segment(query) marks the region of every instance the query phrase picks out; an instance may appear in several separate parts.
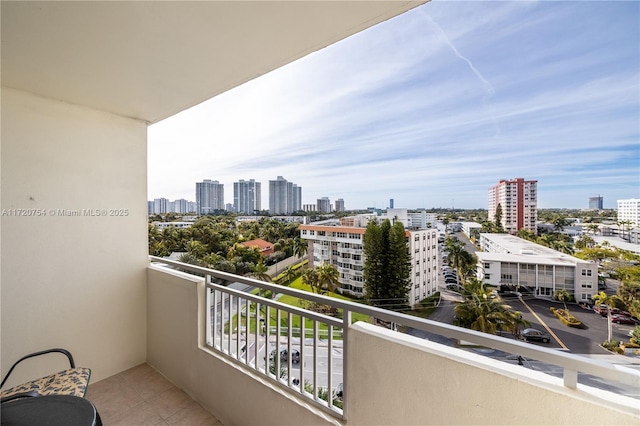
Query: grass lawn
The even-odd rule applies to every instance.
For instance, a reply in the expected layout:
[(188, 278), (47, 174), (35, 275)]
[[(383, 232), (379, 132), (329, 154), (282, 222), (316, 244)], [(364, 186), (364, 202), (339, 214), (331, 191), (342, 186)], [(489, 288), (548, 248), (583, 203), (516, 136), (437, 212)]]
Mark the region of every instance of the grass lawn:
[[(307, 301), (293, 296), (285, 295), (281, 295), (277, 300), (281, 303), (292, 306), (306, 308)], [(292, 319), (291, 323), (294, 336), (300, 336), (300, 329), (301, 319), (299, 315), (292, 315)], [(252, 303), (250, 309), (249, 331), (253, 334), (256, 330), (255, 309), (255, 304)], [(312, 292), (311, 287), (302, 283), (301, 277), (298, 277), (289, 287), (309, 292)], [(304, 328), (305, 330), (305, 337), (313, 337), (313, 319), (305, 318)], [(270, 309), (269, 318), (270, 327), (275, 327), (277, 324), (276, 309)], [(369, 316), (357, 313), (352, 313), (352, 323), (358, 321), (369, 321)], [(328, 332), (328, 325), (323, 323), (318, 323), (319, 337), (326, 337)], [(288, 331), (288, 315), (282, 315), (280, 323), (282, 330)], [(344, 300), (353, 300), (337, 293), (325, 293), (326, 296)], [(237, 323), (237, 313), (231, 320), (234, 331)], [(338, 339), (342, 338), (341, 329), (339, 334), (334, 328), (334, 338)], [(246, 326), (246, 316), (243, 312), (241, 320), (241, 325)], [(264, 317), (266, 311), (264, 307), (261, 310), (261, 316)], [(225, 329), (227, 332), (229, 327), (227, 323)], [(341, 309), (338, 314), (341, 315)]]

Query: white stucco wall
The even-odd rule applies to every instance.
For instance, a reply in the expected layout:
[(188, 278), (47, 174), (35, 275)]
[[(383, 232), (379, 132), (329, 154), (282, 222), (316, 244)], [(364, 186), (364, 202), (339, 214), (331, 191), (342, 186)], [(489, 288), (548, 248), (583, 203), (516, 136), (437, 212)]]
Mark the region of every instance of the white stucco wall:
[(582, 386), (574, 390), (562, 387), (562, 379), (472, 353), (392, 331), (359, 321), (350, 327), (348, 340), (349, 356), (346, 362), (349, 373), (345, 391), (349, 404), (347, 408), (348, 423), (360, 425), (501, 425), (567, 425), (571, 424), (582, 425), (637, 425), (640, 420), (640, 412), (636, 400), (616, 394)]
[[(48, 99), (3, 87), (1, 95), (1, 207), (4, 213), (1, 219), (1, 354), (3, 373), (18, 358), (27, 353), (52, 347), (65, 347), (73, 353), (77, 364), (92, 368), (92, 382), (119, 372), (146, 360), (146, 270), (147, 260), (146, 191), (146, 123)], [(32, 375), (51, 373), (52, 362), (59, 368), (63, 363), (47, 356), (51, 362), (39, 360), (31, 364)], [(21, 383), (27, 376), (17, 369), (11, 383)], [(80, 211), (81, 216), (62, 216), (59, 209)], [(33, 214), (46, 212), (46, 216), (24, 216), (12, 209), (22, 209)], [(108, 216), (84, 216), (84, 209), (94, 214), (104, 210)]]

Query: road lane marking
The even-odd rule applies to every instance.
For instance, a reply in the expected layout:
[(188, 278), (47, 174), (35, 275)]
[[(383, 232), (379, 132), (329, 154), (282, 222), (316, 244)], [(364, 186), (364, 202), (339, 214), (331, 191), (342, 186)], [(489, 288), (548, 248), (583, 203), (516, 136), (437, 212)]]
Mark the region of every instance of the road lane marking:
[(520, 298), (520, 300), (523, 304), (529, 311), (541, 324), (547, 331), (557, 342), (563, 349), (568, 350), (570, 350), (546, 324), (529, 306), (524, 300), (525, 299)]

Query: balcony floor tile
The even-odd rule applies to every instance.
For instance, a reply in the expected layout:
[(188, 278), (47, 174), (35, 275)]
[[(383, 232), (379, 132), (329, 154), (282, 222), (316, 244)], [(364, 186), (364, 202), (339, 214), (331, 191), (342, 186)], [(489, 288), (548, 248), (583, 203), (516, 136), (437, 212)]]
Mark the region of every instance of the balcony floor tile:
[(142, 364), (89, 386), (86, 397), (94, 403), (100, 415), (104, 425), (138, 425), (161, 426), (222, 425), (215, 417), (195, 402), (185, 393), (176, 387), (148, 364)]

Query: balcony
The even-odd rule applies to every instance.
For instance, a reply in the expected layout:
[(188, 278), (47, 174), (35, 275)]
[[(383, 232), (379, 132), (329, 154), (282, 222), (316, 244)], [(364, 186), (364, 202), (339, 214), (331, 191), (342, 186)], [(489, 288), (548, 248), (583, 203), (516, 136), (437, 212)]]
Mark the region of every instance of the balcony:
[[(220, 272), (155, 258), (147, 273), (148, 308), (147, 362), (224, 424), (425, 424), (425, 419), (434, 424), (531, 423), (588, 423), (604, 418), (614, 424), (633, 424), (640, 420), (636, 399), (582, 384), (583, 379), (595, 376), (616, 386), (640, 386), (640, 372), (574, 355), (355, 303), (342, 301)], [(471, 344), (502, 351), (555, 365), (563, 372), (560, 378), (457, 348), (444, 345), (352, 319), (356, 314), (388, 324), (420, 330)], [(336, 308), (339, 318), (318, 313), (227, 287), (227, 282), (239, 282)], [(267, 356), (278, 349), (300, 352), (300, 364), (288, 357)], [(504, 404), (516, 394), (528, 396), (518, 400), (518, 404)], [(343, 399), (337, 397), (336, 392), (341, 382), (344, 390)], [(251, 410), (246, 410), (246, 401), (251, 401)]]
[[(163, 392), (174, 393), (171, 404), (203, 408), (222, 424), (317, 424), (532, 423), (593, 423), (638, 424), (637, 400), (574, 383), (577, 371), (638, 387), (638, 375), (634, 371), (395, 314), (311, 295), (305, 297), (345, 310), (550, 362), (566, 372), (565, 380), (361, 322), (354, 323), (282, 306), (278, 300), (259, 300), (204, 280), (208, 276), (269, 287), (243, 278), (204, 270), (199, 277), (148, 263), (146, 225), (148, 124), (154, 123), (423, 3), (390, 1), (316, 2), (1, 2), (2, 70), (1, 202), (10, 213), (2, 216), (1, 362), (3, 372), (22, 355), (49, 347), (65, 347), (72, 351), (78, 364), (93, 369), (89, 393), (110, 423), (134, 423), (133, 417), (117, 418), (126, 411), (140, 420)], [(312, 323), (324, 323), (301, 357), (312, 356), (306, 376), (312, 385), (311, 393), (263, 370), (244, 356), (233, 335), (243, 328), (227, 329), (224, 322), (211, 313), (217, 297), (243, 300), (237, 306), (261, 303), (284, 318), (290, 315), (314, 317)], [(314, 395), (314, 388), (339, 386), (340, 373), (345, 392), (342, 408)], [(307, 331), (265, 327), (274, 343), (295, 347), (296, 332), (306, 337)], [(57, 212), (86, 209), (126, 211), (125, 215), (69, 217)], [(56, 367), (43, 360), (27, 372), (41, 377)], [(160, 423), (172, 424), (179, 412), (159, 411)], [(329, 347), (335, 346), (331, 367), (336, 376), (322, 377), (328, 371)], [(15, 372), (8, 386), (28, 380), (27, 374)], [(508, 404), (516, 394), (527, 394), (526, 401)], [(320, 339), (328, 324), (339, 332)], [(159, 374), (136, 374), (147, 366)], [(348, 240), (359, 245), (363, 239), (357, 234)], [(294, 290), (283, 288), (280, 293), (296, 297)]]

